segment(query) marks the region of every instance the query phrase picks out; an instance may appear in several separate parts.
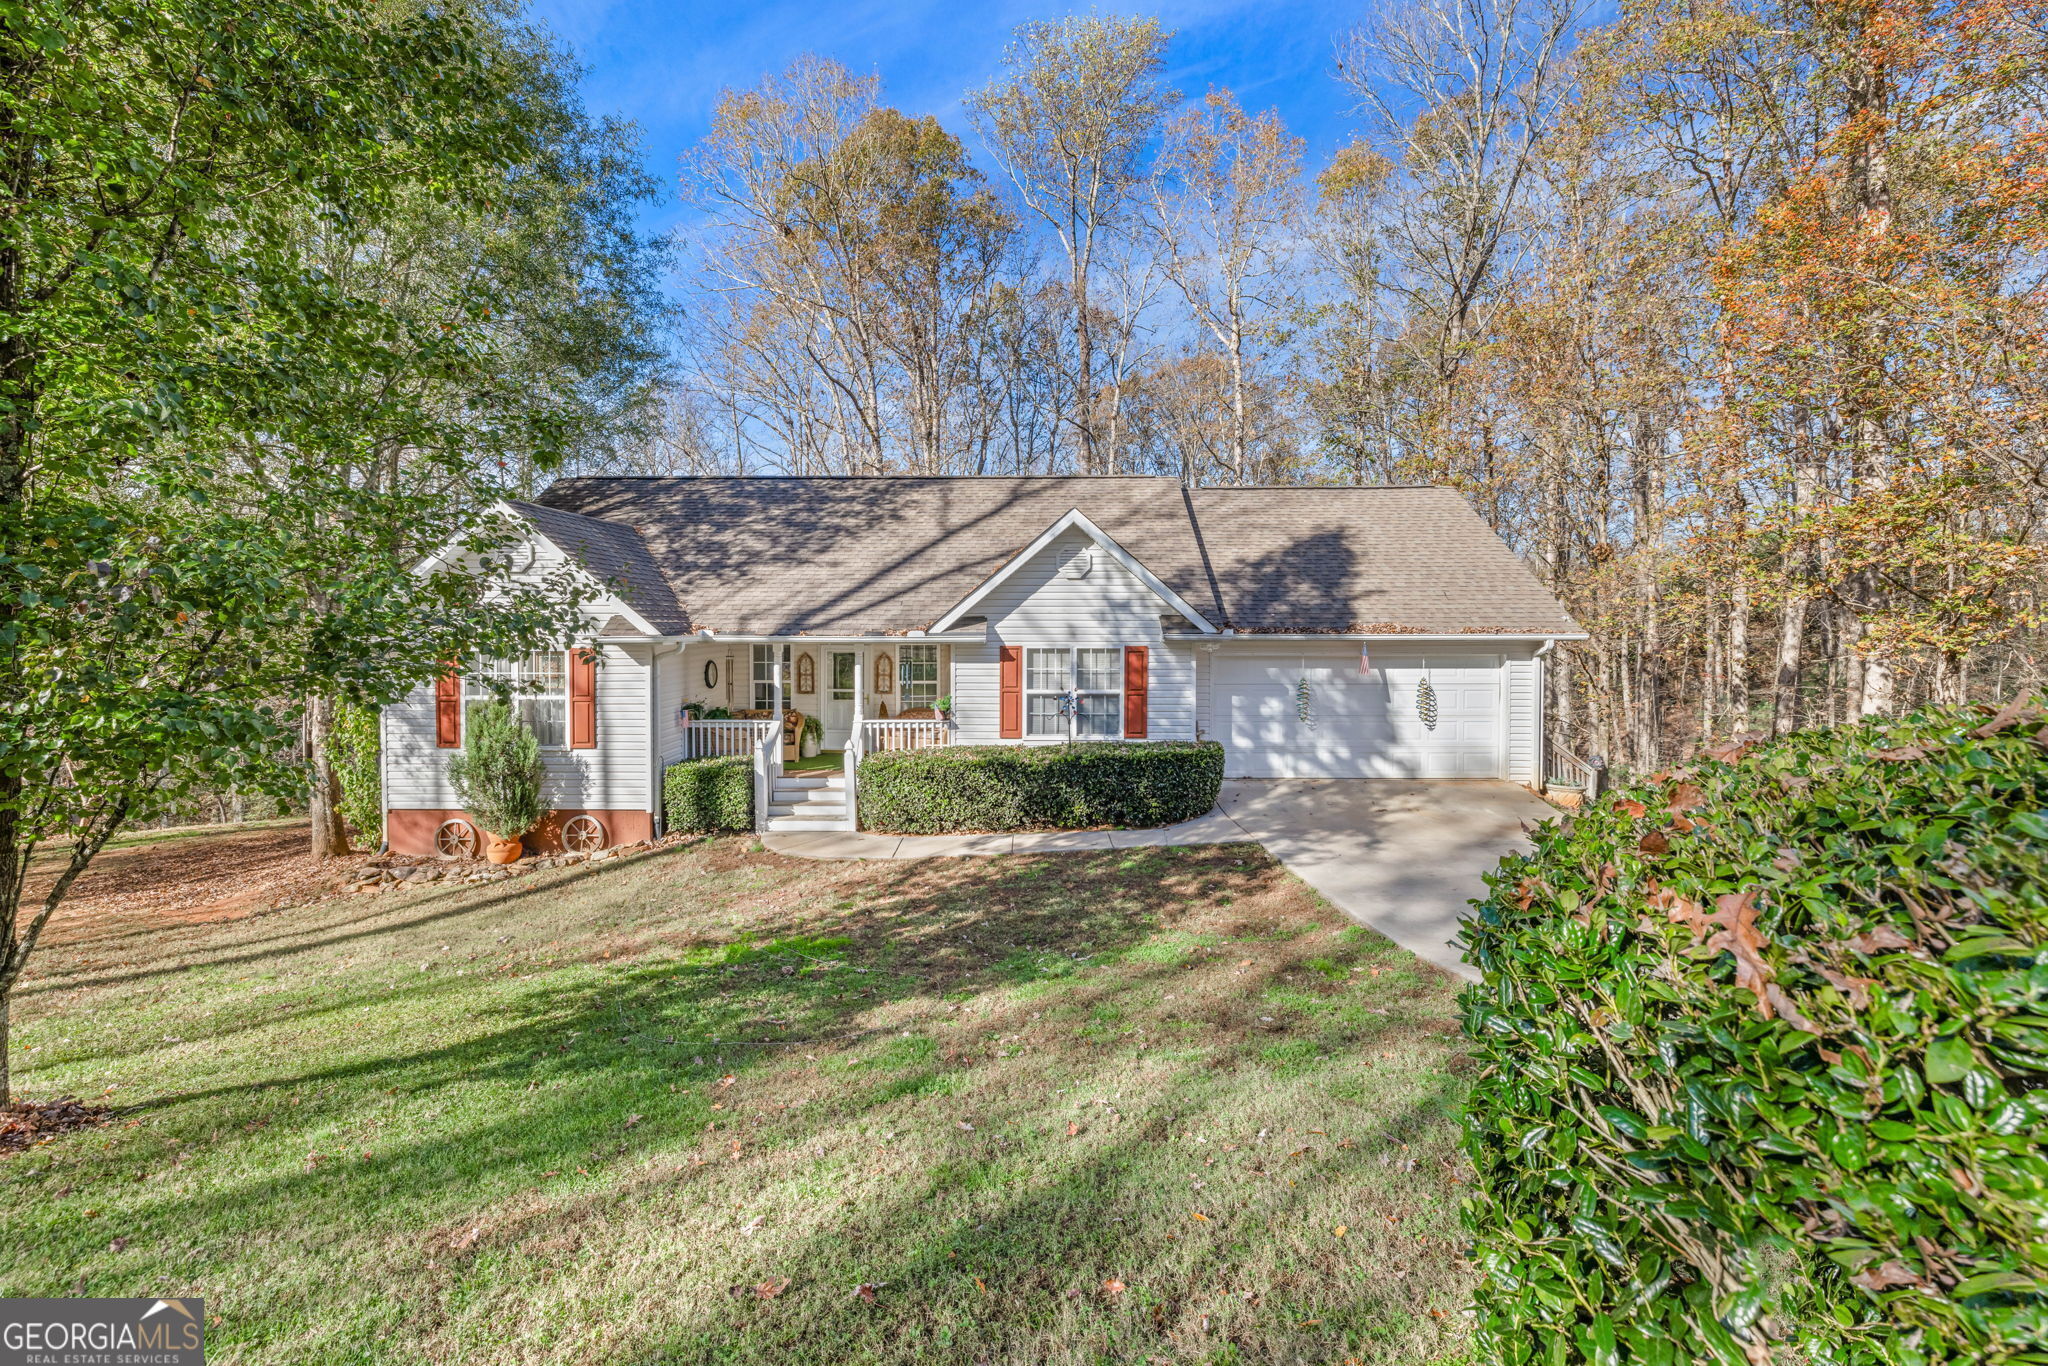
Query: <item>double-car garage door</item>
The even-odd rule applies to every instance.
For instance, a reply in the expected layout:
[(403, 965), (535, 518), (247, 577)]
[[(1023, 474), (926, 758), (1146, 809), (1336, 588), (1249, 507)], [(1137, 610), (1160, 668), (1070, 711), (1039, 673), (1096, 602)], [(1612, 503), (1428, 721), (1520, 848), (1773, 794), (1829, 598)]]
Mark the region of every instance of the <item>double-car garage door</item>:
[[(1501, 656), (1468, 651), (1371, 655), (1371, 672), (1362, 671), (1357, 654), (1236, 655), (1224, 649), (1211, 657), (1212, 729), (1226, 744), (1226, 775), (1251, 778), (1496, 778), (1502, 774), (1503, 713)], [(1436, 701), (1433, 725), (1423, 706), (1425, 680)]]

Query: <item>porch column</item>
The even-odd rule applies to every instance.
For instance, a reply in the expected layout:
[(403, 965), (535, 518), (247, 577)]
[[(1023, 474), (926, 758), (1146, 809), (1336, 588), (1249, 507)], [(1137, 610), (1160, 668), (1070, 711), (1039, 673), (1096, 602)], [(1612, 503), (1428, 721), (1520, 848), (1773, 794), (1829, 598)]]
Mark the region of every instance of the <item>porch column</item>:
[(857, 644), (852, 651), (855, 660), (853, 683), (853, 729), (849, 741), (850, 747), (858, 748), (861, 738), (861, 729), (864, 719), (865, 668), (866, 648)]

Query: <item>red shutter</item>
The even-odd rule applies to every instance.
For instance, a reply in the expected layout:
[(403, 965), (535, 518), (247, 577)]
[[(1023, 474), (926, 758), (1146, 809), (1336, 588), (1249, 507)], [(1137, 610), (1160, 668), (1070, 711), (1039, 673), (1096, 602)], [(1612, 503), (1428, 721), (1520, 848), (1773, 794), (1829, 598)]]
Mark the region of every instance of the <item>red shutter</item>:
[(1126, 738), (1141, 739), (1147, 736), (1148, 717), (1147, 713), (1149, 654), (1147, 646), (1125, 647), (1124, 656), (1124, 734)]
[(569, 695), (568, 707), (569, 729), (569, 746), (573, 749), (593, 749), (597, 747), (596, 676), (596, 656), (593, 650), (579, 649), (570, 651), (568, 665)]
[(460, 748), (462, 740), (462, 679), (451, 660), (436, 681), (435, 698), (436, 744), (437, 748)]
[(1023, 651), (1021, 647), (1004, 645), (1000, 649), (999, 733), (1002, 738), (1023, 738)]

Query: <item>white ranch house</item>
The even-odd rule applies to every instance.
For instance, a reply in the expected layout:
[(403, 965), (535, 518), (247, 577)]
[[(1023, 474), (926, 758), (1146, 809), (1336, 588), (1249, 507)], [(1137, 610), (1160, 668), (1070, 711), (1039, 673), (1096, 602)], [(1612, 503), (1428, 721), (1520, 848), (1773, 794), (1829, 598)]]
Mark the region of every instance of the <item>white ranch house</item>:
[[(535, 576), (574, 562), (605, 587), (589, 610), (588, 654), (567, 649), (454, 673), (383, 712), (386, 834), (396, 852), (431, 853), (468, 829), (446, 780), (446, 757), (461, 746), (465, 706), (509, 678), (543, 744), (555, 819), (537, 842), (628, 843), (660, 833), (662, 771), (687, 758), (746, 753), (755, 762), (757, 823), (764, 829), (852, 829), (862, 757), (883, 749), (932, 744), (1056, 744), (1078, 737), (1140, 744), (1161, 739), (1222, 741), (1228, 776), (1540, 780), (1545, 656), (1557, 641), (1584, 638), (1565, 611), (1453, 490), (1425, 487), (1184, 488), (1170, 477), (716, 478), (567, 478), (534, 501), (503, 505), (530, 523)], [(775, 719), (790, 708), (818, 719), (823, 754), (792, 773)]]

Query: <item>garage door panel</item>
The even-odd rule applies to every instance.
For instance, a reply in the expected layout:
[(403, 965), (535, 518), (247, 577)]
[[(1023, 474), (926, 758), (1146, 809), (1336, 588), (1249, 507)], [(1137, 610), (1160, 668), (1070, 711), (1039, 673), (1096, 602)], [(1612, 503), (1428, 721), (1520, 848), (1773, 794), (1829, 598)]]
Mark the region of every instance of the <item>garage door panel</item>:
[[(1218, 658), (1213, 666), (1213, 698), (1228, 751), (1226, 772), (1236, 777), (1423, 778), (1487, 778), (1500, 773), (1500, 673), (1498, 656), (1465, 656), (1441, 660), (1433, 656), (1376, 656), (1374, 673), (1361, 676), (1354, 661)], [(1417, 710), (1417, 691), (1426, 677), (1438, 697), (1436, 726), (1425, 726)], [(1306, 675), (1311, 685), (1310, 720), (1302, 721), (1295, 686)]]

